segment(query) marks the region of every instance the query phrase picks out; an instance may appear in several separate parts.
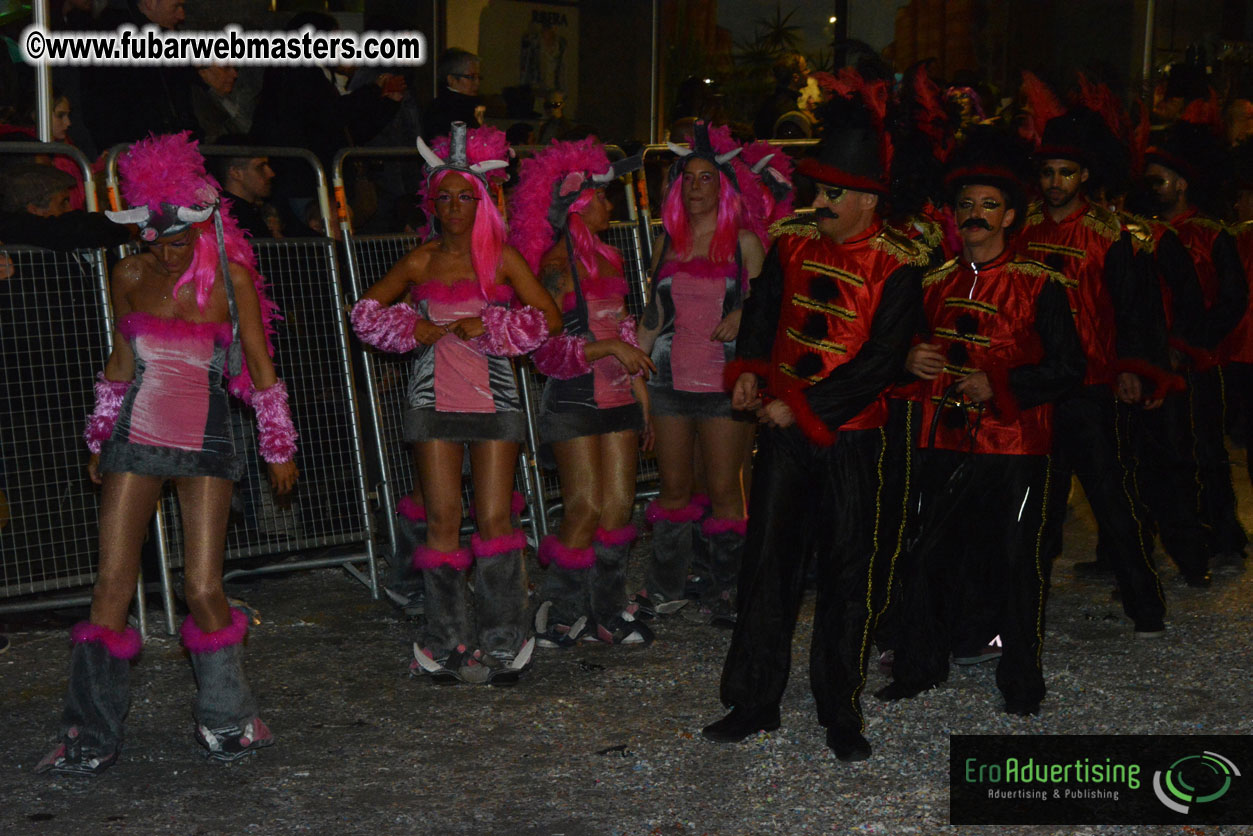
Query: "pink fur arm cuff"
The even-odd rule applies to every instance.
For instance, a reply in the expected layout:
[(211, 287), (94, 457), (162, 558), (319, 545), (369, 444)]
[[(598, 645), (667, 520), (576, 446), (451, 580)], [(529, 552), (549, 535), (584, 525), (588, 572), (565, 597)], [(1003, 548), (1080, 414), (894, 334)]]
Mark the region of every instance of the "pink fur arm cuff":
[(386, 307), (373, 298), (359, 300), (352, 308), (350, 318), (354, 331), (363, 342), (380, 350), (395, 353), (406, 353), (415, 349), (417, 345), (414, 329), (419, 318), (416, 310), (406, 302)]
[(293, 424), (289, 407), (287, 390), (283, 380), (278, 380), (267, 389), (254, 391), (252, 401), (256, 416), (258, 432), (258, 445), (261, 456), (267, 463), (276, 464), (292, 461), (296, 450), (296, 441), (298, 436)]
[(530, 306), (513, 309), (497, 305), (486, 305), (481, 314), (485, 332), (479, 339), (485, 353), (497, 356), (517, 356), (529, 353), (541, 346), (548, 337), (547, 321), (542, 311)]
[(592, 368), (586, 357), (584, 340), (577, 336), (563, 333), (549, 339), (533, 353), (532, 359), (537, 370), (546, 376), (563, 380), (578, 377), (591, 372)]
[(110, 437), (119, 414), (124, 397), (130, 386), (131, 381), (113, 381), (105, 378), (102, 371), (97, 377), (94, 387), (95, 397), (95, 405), (93, 413), (89, 416), (84, 434), (84, 438), (91, 453), (100, 454), (102, 442)]

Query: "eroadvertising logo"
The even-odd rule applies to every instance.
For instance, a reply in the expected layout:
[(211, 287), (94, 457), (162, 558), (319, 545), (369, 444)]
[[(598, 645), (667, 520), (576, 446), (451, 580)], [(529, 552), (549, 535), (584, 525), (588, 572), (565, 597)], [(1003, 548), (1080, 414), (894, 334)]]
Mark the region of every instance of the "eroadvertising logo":
[(1246, 736), (1149, 736), (1145, 735), (989, 736), (954, 735), (950, 739), (950, 822), (956, 824), (1253, 824), (1253, 788), (1243, 774), (1253, 763), (1253, 738)]

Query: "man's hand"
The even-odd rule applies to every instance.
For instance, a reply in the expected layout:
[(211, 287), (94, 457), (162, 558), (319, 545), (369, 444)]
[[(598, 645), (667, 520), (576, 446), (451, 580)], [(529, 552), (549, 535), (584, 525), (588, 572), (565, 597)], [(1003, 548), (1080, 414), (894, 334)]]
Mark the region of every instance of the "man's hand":
[(909, 373), (923, 380), (934, 380), (944, 368), (944, 355), (935, 344), (921, 343), (911, 348), (906, 357), (905, 368)]
[(758, 382), (756, 374), (749, 372), (741, 374), (736, 380), (732, 390), (731, 403), (733, 410), (753, 410), (760, 407), (761, 403), (758, 393)]
[(789, 406), (781, 400), (774, 400), (756, 410), (759, 422), (766, 425), (781, 428), (785, 428), (795, 423), (795, 415)]
[(1132, 372), (1119, 372), (1116, 378), (1116, 395), (1119, 401), (1128, 404), (1138, 403), (1142, 397), (1142, 385), (1139, 376)]
[(976, 371), (961, 379), (954, 390), (975, 403), (984, 403), (992, 399), (993, 391), (990, 382), (986, 373), (982, 371)]

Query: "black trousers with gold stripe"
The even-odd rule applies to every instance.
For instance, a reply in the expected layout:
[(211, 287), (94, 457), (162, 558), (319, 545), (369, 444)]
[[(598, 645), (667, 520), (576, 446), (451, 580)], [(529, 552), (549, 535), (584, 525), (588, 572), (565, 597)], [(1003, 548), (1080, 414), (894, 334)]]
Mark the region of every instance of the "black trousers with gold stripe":
[(818, 447), (807, 441), (796, 427), (766, 429), (759, 435), (749, 507), (748, 529), (739, 580), (737, 621), (721, 679), (721, 698), (724, 705), (755, 709), (780, 703), (789, 675), (792, 637), (804, 592), (807, 562), (815, 554), (817, 595), (810, 658), (810, 679), (821, 726), (862, 730), (860, 704), (872, 627), (872, 571), (876, 551), (878, 507), (882, 500), (883, 433), (880, 429), (842, 432), (831, 447)]
[(997, 685), (1009, 703), (1038, 704), (1045, 692), (1041, 661), (1049, 568), (1043, 550), (1049, 490), (1049, 462), (1046, 456), (975, 454), (926, 449), (919, 454), (918, 485), (921, 519), (918, 537), (907, 558), (902, 595), (904, 631), (895, 655), (892, 678), (903, 686), (922, 689), (946, 680), (956, 630), (980, 636), (1000, 635), (1004, 650), (997, 669)]

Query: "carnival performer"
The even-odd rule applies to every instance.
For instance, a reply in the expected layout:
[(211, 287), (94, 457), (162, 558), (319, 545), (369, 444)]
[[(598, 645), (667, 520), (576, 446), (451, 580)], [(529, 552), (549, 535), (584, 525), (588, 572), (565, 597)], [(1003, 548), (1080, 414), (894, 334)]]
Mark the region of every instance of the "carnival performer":
[[(378, 350), (415, 354), (404, 420), (404, 440), (412, 445), (426, 511), (425, 542), (413, 552), (414, 566), (422, 571), (425, 590), (425, 620), (412, 669), (441, 682), (512, 684), (529, 664), (534, 642), (529, 636), (527, 585), (523, 556), (527, 538), (511, 521), (511, 498), (519, 446), (525, 436), (525, 421), (510, 358), (528, 353), (561, 328), (560, 312), (516, 250), (506, 244), (505, 226), (488, 183), (502, 181), (510, 150), (501, 131), (487, 126), (468, 131), (461, 122), (453, 124), (451, 139), (437, 140), (433, 149), (418, 141), (427, 171), (422, 204), (438, 223), (438, 235), (406, 254), (352, 309), (351, 320), (359, 339)], [(462, 463), (468, 446), (476, 526), (469, 548), (461, 547)], [(477, 632), (471, 630), (467, 573), (474, 564), (474, 604)]]
[[(654, 246), (652, 292), (639, 329), (639, 346), (650, 354), (657, 371), (647, 382), (660, 481), (660, 496), (647, 507), (646, 518), (653, 528), (653, 549), (642, 589), (633, 598), (646, 618), (673, 612), (685, 605), (684, 588), (692, 561), (694, 528), (705, 509), (693, 499), (693, 457), (699, 446), (712, 510), (701, 526), (709, 541), (710, 576), (700, 605), (710, 620), (730, 623), (734, 616), (734, 593), (746, 525), (741, 474), (754, 431), (750, 416), (734, 414), (722, 383), (723, 367), (733, 357), (743, 302), (764, 258), (762, 239), (752, 228), (753, 217), (746, 212), (743, 188), (754, 175), (745, 163), (733, 163), (742, 150), (726, 129), (697, 122), (691, 149), (671, 145), (677, 155), (662, 210), (664, 231)], [(756, 220), (764, 235), (764, 217)]]
[(865, 107), (839, 96), (823, 106), (824, 139), (816, 158), (803, 160), (797, 170), (816, 181), (815, 215), (775, 225), (778, 235), (745, 310), (736, 343), (736, 360), (727, 375), (735, 408), (756, 410), (763, 427), (758, 441), (734, 631), (722, 675), (720, 699), (731, 712), (701, 732), (712, 741), (733, 742), (780, 725), (779, 708), (790, 669), (791, 644), (811, 553), (815, 555), (817, 597), (810, 665), (811, 684), (828, 745), (841, 761), (863, 760), (870, 755), (859, 704), (871, 634), (874, 567), (879, 522), (876, 510), (883, 488), (881, 458), (887, 409), (883, 393), (899, 376), (919, 312), (920, 279), (928, 255), (922, 247), (884, 225), (875, 211), (887, 188), (884, 141)]
[(115, 222), (137, 224), (147, 250), (121, 260), (112, 271), (111, 290), (116, 326), (112, 352), (96, 384), (96, 404), (84, 435), (92, 455), (87, 472), (102, 487), (99, 566), (89, 620), (73, 627), (70, 679), (60, 744), (37, 766), (38, 771), (95, 775), (117, 761), (122, 742), (131, 660), (141, 652), (141, 635), (127, 624), (127, 613), (136, 588), (142, 542), (166, 480), (174, 480), (183, 521), (186, 600), (191, 612), (180, 629), (199, 689), (195, 707), (195, 737), (214, 759), (232, 762), (274, 742), (242, 671), (242, 652), (249, 617), (228, 605), (221, 578), (231, 493), (245, 466), (232, 440), (224, 374), (231, 390), (256, 410), (259, 454), (269, 463), (270, 482), (278, 494), (288, 493), (296, 479), (295, 440), (286, 391), (271, 362), (268, 324), (276, 310), (264, 296), (254, 257), (188, 133), (145, 138), (119, 159), (122, 195), (132, 209), (108, 213)]
[(922, 279), (925, 328), (906, 358), (906, 370), (920, 381), (909, 392), (922, 406), (919, 470), (920, 527), (902, 571), (902, 627), (893, 665), (894, 682), (875, 693), (883, 701), (910, 697), (947, 679), (950, 648), (982, 644), (999, 634), (1004, 648), (996, 673), (1008, 714), (1037, 714), (1045, 689), (1040, 660), (1049, 569), (1041, 548), (1049, 490), (1048, 457), (1052, 443), (1052, 402), (1082, 380), (1084, 358), (1070, 310), (1063, 277), (1042, 264), (1016, 255), (1008, 238), (1027, 208), (1011, 142), (998, 131), (973, 128), (946, 181), (955, 194), (955, 213), (963, 242), (963, 252)]
[(560, 533), (547, 536), (539, 546), (539, 562), (547, 567), (534, 622), (538, 642), (548, 646), (570, 646), (579, 638), (611, 644), (649, 643), (653, 634), (627, 603), (626, 578), (630, 549), (637, 531), (631, 523), (640, 440), (651, 441), (640, 405), (648, 401), (643, 378), (656, 367), (637, 344), (635, 319), (626, 313), (627, 286), (621, 254), (597, 236), (609, 228), (611, 206), (604, 189), (614, 179), (641, 165), (638, 156), (611, 165), (602, 145), (593, 138), (573, 142), (555, 142), (522, 163), (510, 205), (510, 239), (562, 310), (564, 330), (533, 353), (535, 368), (547, 377), (540, 405), (539, 433), (541, 444), (551, 445), (562, 489), (563, 509)]

